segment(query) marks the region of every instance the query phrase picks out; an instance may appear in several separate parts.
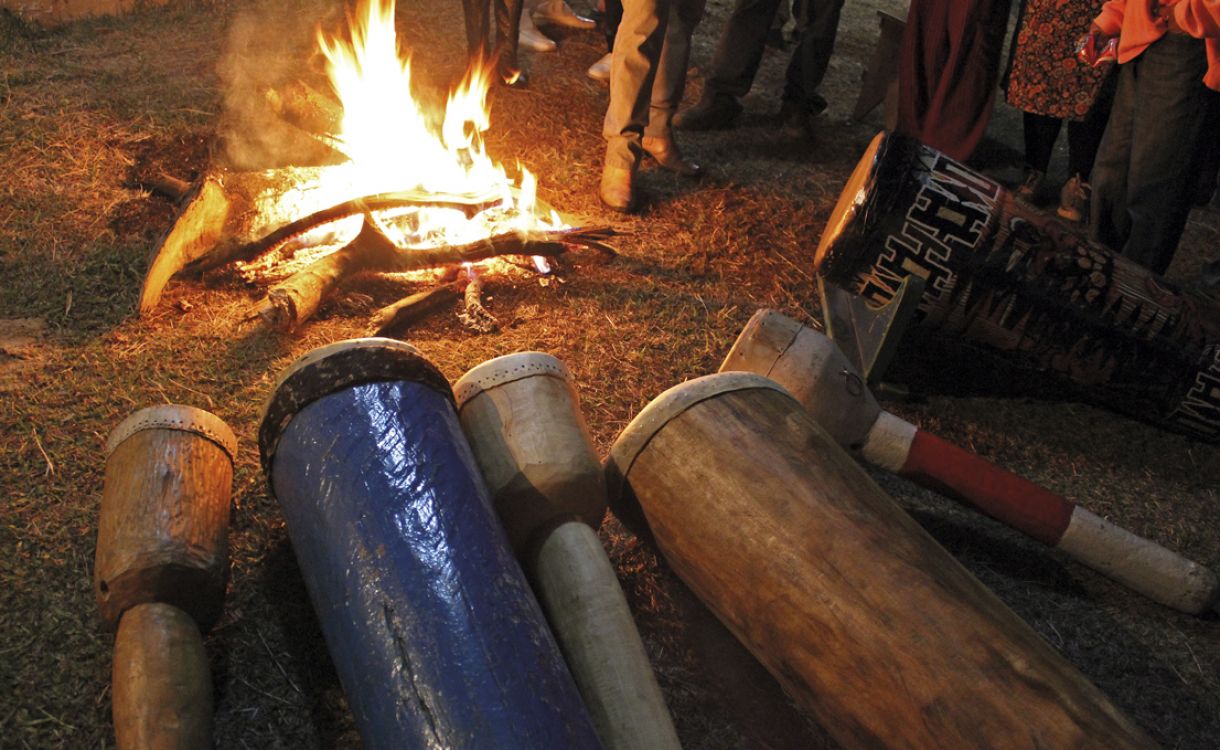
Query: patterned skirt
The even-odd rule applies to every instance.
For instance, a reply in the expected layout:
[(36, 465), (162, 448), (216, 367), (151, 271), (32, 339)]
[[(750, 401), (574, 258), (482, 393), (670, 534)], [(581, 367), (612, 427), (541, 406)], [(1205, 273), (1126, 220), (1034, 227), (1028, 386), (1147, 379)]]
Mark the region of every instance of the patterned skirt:
[(1014, 41), (1007, 87), (1007, 102), (1018, 109), (1035, 114), (1070, 120), (1082, 120), (1089, 112), (1107, 75), (1113, 72), (1113, 64), (1094, 69), (1078, 61), (1074, 50), (1077, 40), (1087, 32), (1092, 21), (1099, 12), (1105, 0), (1028, 0)]

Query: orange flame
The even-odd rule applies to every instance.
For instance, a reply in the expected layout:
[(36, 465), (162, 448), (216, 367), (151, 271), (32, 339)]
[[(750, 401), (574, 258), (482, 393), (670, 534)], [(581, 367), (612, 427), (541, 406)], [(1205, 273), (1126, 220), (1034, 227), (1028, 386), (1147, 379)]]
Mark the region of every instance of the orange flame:
[[(336, 147), (349, 161), (324, 170), (317, 184), (298, 186), (293, 195), (275, 195), (278, 212), (305, 206), (333, 205), (373, 194), (410, 190), (497, 200), (499, 205), (470, 219), (458, 210), (430, 208), (395, 212), (384, 216), (402, 231), (392, 239), (404, 246), (468, 242), (506, 231), (564, 227), (557, 213), (546, 217), (535, 215), (537, 179), (523, 167), (516, 182), (485, 151), (483, 136), (490, 126), (487, 97), (493, 73), (488, 67), (474, 66), (450, 95), (443, 113), (427, 113), (412, 95), (410, 57), (400, 49), (394, 25), (395, 0), (362, 0), (347, 14), (348, 34), (340, 37), (318, 30), (318, 42), (335, 92), (343, 108), (341, 132), (336, 135)], [(353, 217), (351, 225), (340, 231), (349, 239), (359, 229), (359, 217)]]

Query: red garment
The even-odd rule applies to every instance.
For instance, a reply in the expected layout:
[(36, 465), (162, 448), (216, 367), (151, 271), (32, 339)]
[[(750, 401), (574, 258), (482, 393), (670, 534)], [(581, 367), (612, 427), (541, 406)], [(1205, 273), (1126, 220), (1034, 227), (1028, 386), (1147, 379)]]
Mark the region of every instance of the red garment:
[(1152, 0), (1108, 0), (1094, 22), (1106, 35), (1119, 37), (1118, 63), (1125, 63), (1137, 57), (1150, 45), (1166, 34), (1166, 22), (1157, 18), (1152, 10), (1154, 5), (1169, 9), (1178, 25), (1189, 35), (1205, 40), (1208, 66), (1203, 82), (1212, 90), (1220, 91), (1220, 0), (1163, 0), (1159, 3)]
[(971, 155), (983, 137), (990, 119), (1011, 0), (912, 0), (900, 54), (898, 117), (897, 132), (909, 135), (957, 160), (964, 160)]

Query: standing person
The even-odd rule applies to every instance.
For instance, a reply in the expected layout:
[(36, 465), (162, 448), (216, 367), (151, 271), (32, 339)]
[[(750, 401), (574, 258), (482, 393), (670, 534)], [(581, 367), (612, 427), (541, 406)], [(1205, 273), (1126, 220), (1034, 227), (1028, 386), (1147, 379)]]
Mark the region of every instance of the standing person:
[(1093, 238), (1159, 274), (1165, 273), (1176, 250), (1190, 210), (1196, 174), (1191, 165), (1205, 123), (1207, 102), (1204, 87), (1220, 91), (1220, 3), (1215, 0), (1109, 0), (1093, 23), (1099, 34), (1118, 37), (1119, 82), (1112, 111), (1094, 166), (1091, 212)]
[(912, 0), (904, 33), (900, 57), (897, 132), (909, 135), (959, 161), (966, 160), (982, 140), (990, 120), (1011, 0)]
[(1104, 0), (1027, 0), (1015, 40), (1006, 90), (1008, 103), (1024, 112), (1025, 178), (1014, 194), (1017, 198), (1031, 203), (1042, 186), (1062, 124), (1067, 121), (1070, 178), (1060, 191), (1058, 215), (1071, 221), (1080, 222), (1088, 212), (1091, 170), (1108, 117), (1110, 100), (1102, 92), (1113, 66), (1092, 67), (1077, 59), (1076, 42), (1087, 33)]
[(672, 121), (683, 94), (692, 33), (703, 14), (705, 0), (623, 0), (623, 13), (613, 47), (610, 83), (610, 98), (602, 129), (607, 145), (599, 191), (601, 201), (612, 210), (634, 212), (637, 202), (635, 179), (640, 158), (646, 153), (663, 168), (684, 175), (693, 176), (700, 173), (699, 167), (683, 159), (673, 138)]
[[(737, 0), (721, 35), (700, 102), (677, 116), (674, 126), (684, 130), (705, 130), (731, 127), (743, 108), (738, 100), (749, 91), (761, 62), (767, 38), (781, 0)], [(780, 115), (786, 130), (804, 135), (811, 133), (811, 119), (826, 109), (827, 103), (818, 91), (827, 70), (834, 46), (843, 0), (795, 0), (793, 9), (799, 40), (787, 68)]]

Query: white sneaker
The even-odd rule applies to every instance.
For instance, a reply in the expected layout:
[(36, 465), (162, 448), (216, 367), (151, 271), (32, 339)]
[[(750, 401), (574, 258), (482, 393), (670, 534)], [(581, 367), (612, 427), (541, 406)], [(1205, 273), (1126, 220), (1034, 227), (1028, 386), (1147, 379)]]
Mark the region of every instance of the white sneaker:
[(610, 78), (612, 61), (613, 57), (612, 53), (607, 53), (592, 65), (587, 71), (588, 77), (596, 81), (603, 82), (608, 82)]
[(549, 24), (578, 29), (589, 30), (596, 28), (596, 21), (576, 14), (564, 0), (543, 0), (533, 11), (533, 20), (541, 24)]
[(521, 49), (537, 52), (551, 52), (556, 51), (557, 45), (553, 40), (543, 34), (537, 27), (528, 14), (523, 13), (520, 19), (518, 44)]

